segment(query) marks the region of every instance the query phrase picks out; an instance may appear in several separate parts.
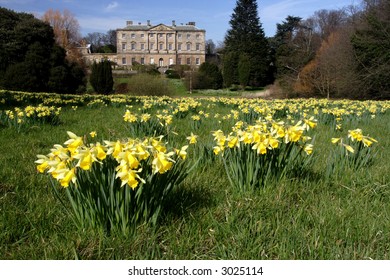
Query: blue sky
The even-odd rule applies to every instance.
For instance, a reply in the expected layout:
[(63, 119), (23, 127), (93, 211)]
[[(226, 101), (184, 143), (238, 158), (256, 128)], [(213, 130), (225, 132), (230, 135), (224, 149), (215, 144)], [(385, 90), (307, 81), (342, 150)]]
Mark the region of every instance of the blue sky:
[[(0, 6), (19, 12), (28, 12), (40, 17), (47, 9), (61, 10), (68, 9), (77, 19), (80, 25), (82, 35), (93, 32), (105, 32), (111, 29), (123, 28), (127, 20), (131, 20), (135, 23), (151, 20), (152, 24), (166, 23), (170, 25), (173, 19), (178, 24), (194, 21), (198, 27), (206, 30), (206, 39), (211, 39), (216, 43), (223, 41), (226, 31), (230, 28), (229, 22), (237, 0), (200, 0), (194, 1), (172, 0), (132, 0), (128, 1), (124, 0), (0, 0)], [(273, 36), (275, 32), (277, 23), (281, 23), (288, 15), (297, 16), (304, 18), (311, 16), (316, 11), (322, 9), (337, 9), (356, 3), (360, 0), (283, 0), (279, 1), (265, 0), (258, 0), (258, 8), (261, 23), (267, 36)]]

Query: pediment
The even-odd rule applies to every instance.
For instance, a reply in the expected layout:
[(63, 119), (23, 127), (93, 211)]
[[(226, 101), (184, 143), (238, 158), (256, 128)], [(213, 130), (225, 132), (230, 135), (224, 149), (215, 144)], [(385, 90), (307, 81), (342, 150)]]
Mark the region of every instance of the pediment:
[(174, 31), (174, 29), (171, 29), (173, 28), (167, 26), (164, 24), (160, 24), (155, 26), (151, 28), (150, 27), (150, 31)]

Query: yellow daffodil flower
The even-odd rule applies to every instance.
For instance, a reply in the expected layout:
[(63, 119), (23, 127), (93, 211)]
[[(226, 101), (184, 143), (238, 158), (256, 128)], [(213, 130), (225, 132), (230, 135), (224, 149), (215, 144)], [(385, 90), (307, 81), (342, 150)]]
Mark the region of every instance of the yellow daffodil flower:
[(75, 173), (75, 168), (72, 168), (65, 173), (63, 178), (59, 180), (61, 186), (65, 188), (68, 187), (70, 182), (71, 182), (75, 183), (77, 179)]
[(152, 163), (153, 171), (153, 173), (158, 173), (162, 174), (168, 171), (172, 166), (174, 161), (170, 158), (175, 153), (171, 152), (166, 154), (162, 152), (158, 152), (155, 156)]
[(187, 141), (188, 139), (190, 144), (194, 144), (197, 143), (197, 138), (198, 136), (193, 134), (191, 131), (191, 135), (187, 137), (186, 136)]

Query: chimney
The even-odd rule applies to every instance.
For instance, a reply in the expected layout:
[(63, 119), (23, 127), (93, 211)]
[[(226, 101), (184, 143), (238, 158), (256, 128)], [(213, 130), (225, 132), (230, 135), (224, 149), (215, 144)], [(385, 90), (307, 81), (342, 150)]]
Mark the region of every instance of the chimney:
[(132, 26), (133, 25), (133, 21), (126, 21), (126, 25), (128, 26)]
[(188, 22), (188, 24), (186, 25), (195, 26), (195, 22)]
[(150, 26), (151, 26), (151, 24), (150, 20), (147, 20), (147, 25)]
[(175, 27), (176, 27), (176, 23), (175, 20), (172, 20), (172, 26)]

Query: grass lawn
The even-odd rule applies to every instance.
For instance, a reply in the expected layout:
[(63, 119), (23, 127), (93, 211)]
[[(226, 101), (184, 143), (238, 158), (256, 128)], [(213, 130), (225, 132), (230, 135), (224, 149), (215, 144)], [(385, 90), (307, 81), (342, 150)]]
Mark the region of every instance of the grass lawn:
[[(39, 154), (47, 154), (54, 144), (63, 144), (68, 138), (65, 131), (71, 131), (78, 135), (84, 135), (96, 130), (98, 140), (115, 140), (129, 137), (129, 124), (123, 121), (125, 105), (117, 106), (80, 106), (74, 111), (70, 106), (62, 108), (59, 125), (36, 124), (21, 132), (3, 123), (0, 128), (0, 258), (7, 259), (273, 259), (390, 259), (390, 253), (390, 117), (390, 110), (372, 117), (360, 117), (352, 113), (340, 122), (344, 131), (335, 131), (334, 124), (318, 116), (318, 126), (309, 132), (314, 140), (313, 160), (308, 174), (300, 177), (288, 176), (270, 182), (264, 187), (246, 192), (239, 191), (231, 187), (222, 162), (218, 157), (208, 162), (200, 162), (164, 205), (161, 218), (155, 227), (148, 224), (139, 225), (135, 234), (127, 236), (104, 234), (76, 228), (69, 213), (70, 205), (62, 205), (56, 198), (48, 177), (37, 173), (34, 162)], [(232, 110), (241, 110), (239, 104), (220, 100), (200, 99), (198, 105), (185, 116), (173, 119), (172, 130), (176, 132), (170, 139), (170, 144), (175, 146), (185, 144), (191, 132), (199, 136), (197, 144), (212, 148), (214, 146), (212, 132), (221, 129), (227, 134), (236, 121), (232, 117)], [(349, 129), (361, 128), (364, 134), (375, 138), (379, 142), (372, 146), (374, 156), (369, 165), (359, 170), (347, 169), (328, 178), (325, 174), (333, 146), (329, 140), (333, 137), (347, 136)], [(149, 112), (154, 114), (171, 106), (174, 102), (166, 99), (164, 103), (155, 103)], [(194, 152), (189, 152), (187, 160), (194, 163), (204, 154), (200, 148)], [(310, 113), (324, 105), (312, 105), (315, 107), (291, 115)], [(206, 115), (199, 124), (192, 120), (191, 115)], [(131, 110), (135, 112), (142, 107), (142, 103), (133, 103)], [(289, 114), (277, 116), (275, 111), (274, 119), (286, 120)], [(182, 96), (186, 92), (177, 84)], [(355, 102), (350, 108), (360, 109)], [(259, 106), (267, 107), (261, 100)]]

